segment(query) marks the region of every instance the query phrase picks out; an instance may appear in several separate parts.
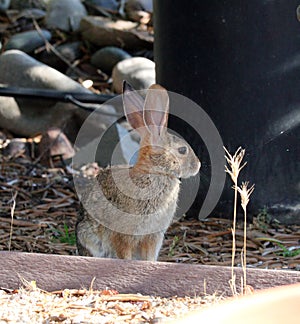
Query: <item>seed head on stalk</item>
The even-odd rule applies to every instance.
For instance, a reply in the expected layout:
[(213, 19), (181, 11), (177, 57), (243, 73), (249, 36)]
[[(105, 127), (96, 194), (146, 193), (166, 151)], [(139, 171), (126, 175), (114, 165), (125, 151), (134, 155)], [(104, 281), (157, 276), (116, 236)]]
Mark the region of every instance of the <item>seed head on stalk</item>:
[(228, 164), (230, 168), (229, 169), (227, 165), (225, 165), (225, 172), (227, 172), (230, 176), (236, 187), (238, 178), (240, 172), (247, 163), (248, 162), (244, 162), (241, 167), (241, 164), (244, 157), (245, 151), (246, 150), (239, 147), (233, 156), (231, 155), (225, 147), (223, 147), (226, 153), (225, 157)]
[(234, 186), (234, 190), (236, 188), (240, 195), (241, 199), (241, 205), (244, 211), (245, 212), (250, 199), (250, 196), (254, 190), (254, 184), (250, 187), (248, 189), (249, 183), (247, 180), (246, 182), (242, 182), (242, 184), (240, 187), (236, 186)]

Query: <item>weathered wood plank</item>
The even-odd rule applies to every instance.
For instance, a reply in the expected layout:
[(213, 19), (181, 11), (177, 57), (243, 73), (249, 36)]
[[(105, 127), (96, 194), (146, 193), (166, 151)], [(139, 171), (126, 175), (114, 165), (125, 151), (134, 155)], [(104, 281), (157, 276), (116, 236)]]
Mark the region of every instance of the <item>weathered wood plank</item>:
[[(93, 289), (115, 289), (121, 293), (140, 293), (148, 295), (156, 295), (168, 297), (173, 296), (192, 296), (199, 295), (205, 292), (209, 294), (217, 292), (227, 295), (232, 295), (228, 282), (231, 276), (231, 271), (229, 267), (225, 267), (198, 265), (155, 262), (134, 261), (67, 256), (14, 252), (0, 252), (0, 286), (8, 288), (18, 288), (21, 284), (21, 277), (28, 281), (35, 280), (40, 288), (49, 291), (58, 290), (67, 288), (72, 289), (89, 288), (94, 277), (96, 278), (93, 285)], [(290, 284), (300, 283), (300, 272), (293, 271), (248, 269), (247, 276), (249, 285), (256, 289), (261, 289)], [(237, 286), (241, 275), (241, 269), (237, 269)]]

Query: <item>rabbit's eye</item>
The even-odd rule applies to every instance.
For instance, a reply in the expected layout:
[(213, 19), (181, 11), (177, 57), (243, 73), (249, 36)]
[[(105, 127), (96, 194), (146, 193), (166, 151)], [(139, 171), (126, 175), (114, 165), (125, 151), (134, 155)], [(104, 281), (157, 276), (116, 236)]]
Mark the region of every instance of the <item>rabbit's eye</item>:
[(187, 152), (187, 147), (185, 146), (181, 146), (183, 147), (179, 147), (178, 150), (179, 154), (185, 155)]

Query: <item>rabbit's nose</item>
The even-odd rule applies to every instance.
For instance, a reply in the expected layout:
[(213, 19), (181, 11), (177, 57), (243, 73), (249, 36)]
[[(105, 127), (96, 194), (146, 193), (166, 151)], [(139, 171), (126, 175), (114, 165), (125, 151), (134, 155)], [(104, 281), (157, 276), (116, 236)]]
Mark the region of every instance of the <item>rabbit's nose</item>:
[(197, 159), (197, 163), (196, 164), (195, 169), (197, 169), (196, 175), (198, 173), (201, 167), (201, 163), (199, 159)]
[(201, 163), (199, 159), (197, 158), (196, 158), (192, 161), (191, 170), (191, 176), (195, 176), (199, 171), (201, 166)]

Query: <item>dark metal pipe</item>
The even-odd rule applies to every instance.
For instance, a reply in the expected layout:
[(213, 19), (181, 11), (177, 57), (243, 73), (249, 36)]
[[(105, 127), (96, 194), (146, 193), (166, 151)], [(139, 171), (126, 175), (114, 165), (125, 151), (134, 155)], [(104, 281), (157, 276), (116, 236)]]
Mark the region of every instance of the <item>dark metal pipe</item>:
[(83, 103), (87, 103), (102, 104), (106, 102), (106, 101), (115, 97), (115, 95), (97, 94), (89, 93), (69, 92), (65, 92), (49, 89), (36, 89), (30, 88), (8, 87), (0, 87), (0, 96), (5, 96), (19, 98), (41, 99), (54, 100), (65, 102), (72, 102), (72, 98)]

